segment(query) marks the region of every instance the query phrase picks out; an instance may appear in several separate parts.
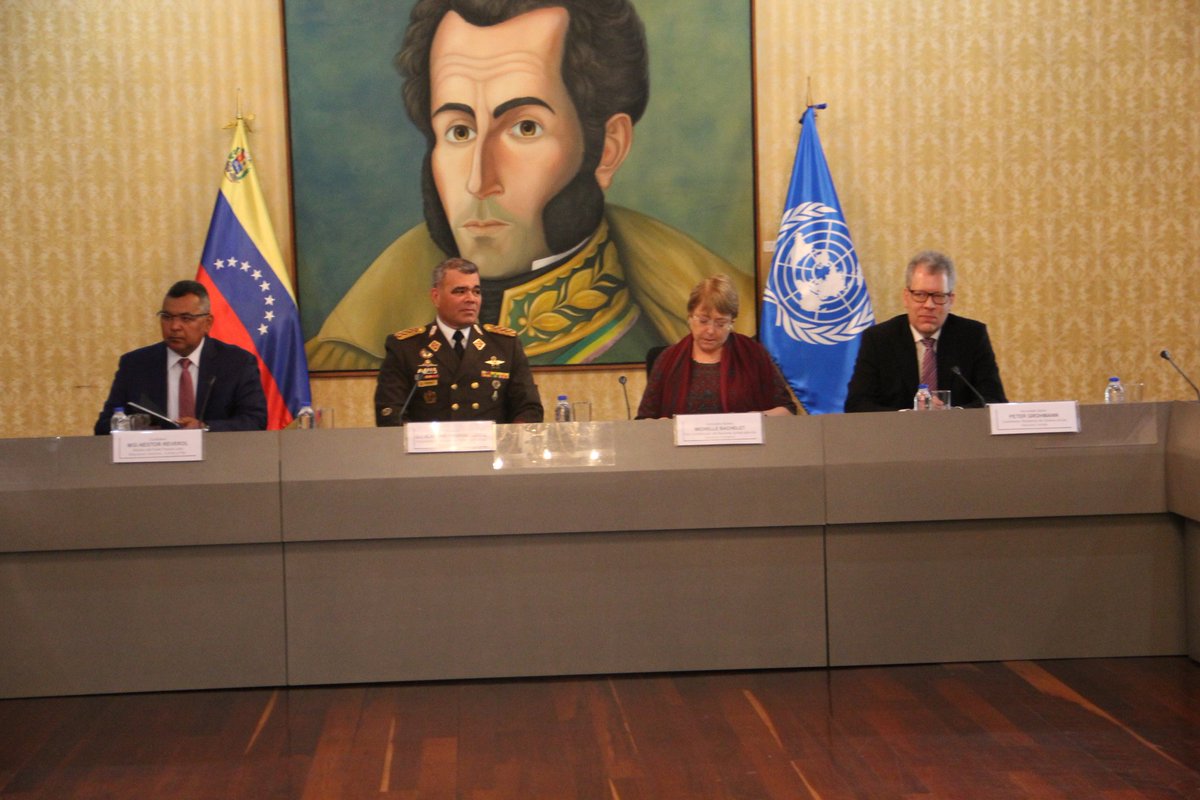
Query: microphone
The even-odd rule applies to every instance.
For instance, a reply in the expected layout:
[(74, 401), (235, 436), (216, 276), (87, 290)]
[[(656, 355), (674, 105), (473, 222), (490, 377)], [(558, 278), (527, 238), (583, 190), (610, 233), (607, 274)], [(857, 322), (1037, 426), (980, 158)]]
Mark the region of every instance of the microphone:
[(418, 386), (419, 374), (414, 374), (413, 379), (412, 386), (408, 394), (397, 418), (399, 426), (404, 424), (404, 416), (415, 394), (415, 392)]
[(625, 403), (627, 410), (627, 419), (632, 419), (632, 415), (627, 386), (627, 377), (624, 375), (620, 375), (618, 380), (622, 387)]
[(1200, 389), (1176, 363), (1165, 348), (1160, 353), (1160, 357), (1167, 361), (1184, 379), (1191, 387), (1196, 392), (1198, 401), (1200, 401)]
[(975, 396), (982, 408), (989, 405), (984, 397), (965, 376), (958, 366), (955, 365), (951, 367), (951, 372), (961, 380), (970, 390)]
[(211, 395), (213, 386), (215, 383), (216, 375), (211, 375), (208, 380), (203, 401), (196, 415), (196, 419), (203, 425), (204, 421), (204, 414)]

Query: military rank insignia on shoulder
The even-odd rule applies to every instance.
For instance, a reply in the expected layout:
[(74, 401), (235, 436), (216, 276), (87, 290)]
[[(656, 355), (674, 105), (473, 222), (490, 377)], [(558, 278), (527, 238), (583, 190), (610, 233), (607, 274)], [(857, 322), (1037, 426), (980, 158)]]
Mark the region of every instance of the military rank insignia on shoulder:
[(393, 334), (395, 339), (400, 340), (404, 340), (423, 332), (424, 328), (422, 325), (417, 327), (413, 327), (399, 331)]
[(510, 337), (517, 337), (517, 332), (510, 328), (487, 323), (483, 326), (486, 331), (500, 335)]

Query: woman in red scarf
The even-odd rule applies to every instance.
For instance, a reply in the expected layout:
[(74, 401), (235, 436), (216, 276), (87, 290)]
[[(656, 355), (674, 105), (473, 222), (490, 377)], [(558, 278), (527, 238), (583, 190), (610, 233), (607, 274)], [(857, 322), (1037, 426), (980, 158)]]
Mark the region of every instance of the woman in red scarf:
[(780, 372), (763, 346), (749, 337), (731, 331), (740, 306), (737, 293), (727, 275), (716, 275), (701, 282), (691, 292), (687, 307), (691, 333), (662, 353), (655, 362), (636, 418), (672, 417), (677, 414), (760, 412), (770, 415), (796, 414), (796, 405)]

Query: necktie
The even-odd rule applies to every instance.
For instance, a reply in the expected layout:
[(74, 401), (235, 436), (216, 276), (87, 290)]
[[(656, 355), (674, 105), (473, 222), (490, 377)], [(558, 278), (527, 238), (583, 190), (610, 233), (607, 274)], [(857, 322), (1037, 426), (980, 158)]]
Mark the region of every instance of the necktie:
[(922, 358), (920, 382), (926, 384), (931, 392), (937, 391), (937, 367), (935, 349), (935, 340), (931, 338), (922, 338), (922, 344), (926, 347)]
[(195, 417), (195, 395), (194, 386), (189, 368), (190, 361), (186, 358), (179, 360), (181, 370), (178, 395), (179, 409), (179, 418)]
[(453, 346), (456, 353), (460, 358), (464, 353), (464, 335), (461, 329), (455, 331), (453, 338), (454, 345)]

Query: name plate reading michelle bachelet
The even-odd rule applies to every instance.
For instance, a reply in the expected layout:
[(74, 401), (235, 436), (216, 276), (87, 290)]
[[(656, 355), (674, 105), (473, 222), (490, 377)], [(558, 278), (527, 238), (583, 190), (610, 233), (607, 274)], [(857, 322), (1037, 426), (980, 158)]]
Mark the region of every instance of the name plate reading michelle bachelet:
[(1036, 402), (993, 404), (988, 406), (991, 423), (991, 431), (992, 435), (1013, 434), (1059, 433), (1079, 433), (1080, 427), (1077, 401), (1053, 401), (1049, 402)]
[(677, 415), (674, 419), (675, 423), (675, 445), (680, 446), (707, 445), (730, 445), (763, 444), (763, 415), (759, 412), (742, 413)]
[(404, 425), (406, 451), (410, 453), (438, 453), (492, 451), (496, 451), (496, 424), (492, 421), (460, 421), (456, 422), (409, 422)]
[(118, 431), (110, 434), (112, 442), (112, 463), (134, 463), (199, 461), (203, 460), (203, 431), (198, 429)]

